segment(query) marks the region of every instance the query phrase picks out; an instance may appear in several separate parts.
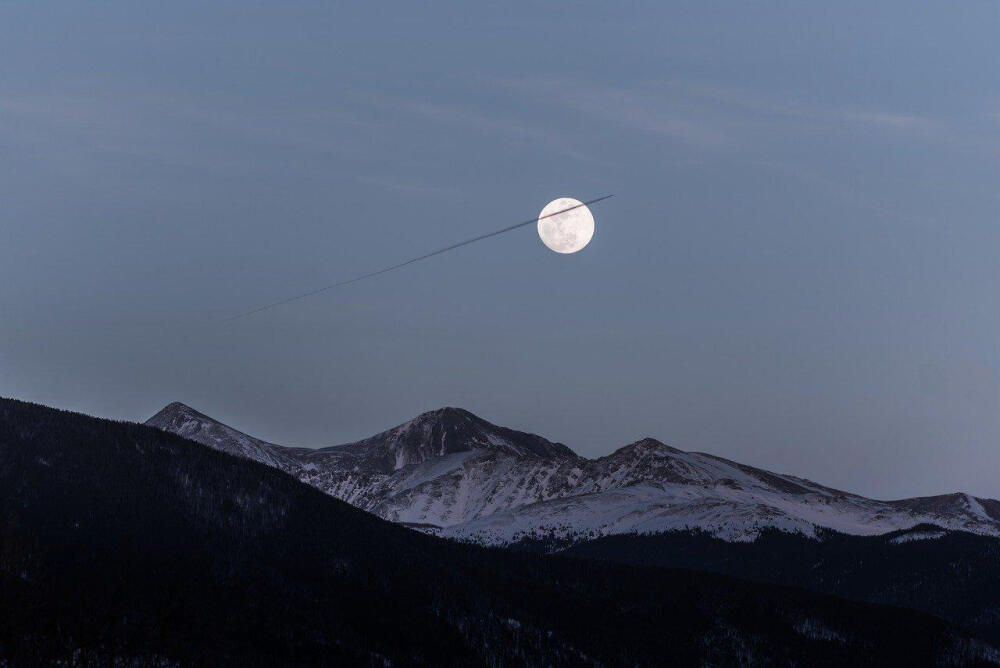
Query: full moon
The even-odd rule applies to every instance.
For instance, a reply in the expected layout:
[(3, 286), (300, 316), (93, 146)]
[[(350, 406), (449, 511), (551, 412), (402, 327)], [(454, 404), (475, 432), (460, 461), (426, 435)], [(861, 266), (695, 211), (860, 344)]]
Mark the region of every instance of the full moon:
[[(564, 197), (554, 200), (545, 206), (539, 215), (537, 226), (539, 236), (544, 244), (553, 251), (565, 254), (578, 252), (588, 245), (594, 235), (594, 218), (589, 209), (578, 200)], [(571, 207), (577, 207), (567, 211)]]

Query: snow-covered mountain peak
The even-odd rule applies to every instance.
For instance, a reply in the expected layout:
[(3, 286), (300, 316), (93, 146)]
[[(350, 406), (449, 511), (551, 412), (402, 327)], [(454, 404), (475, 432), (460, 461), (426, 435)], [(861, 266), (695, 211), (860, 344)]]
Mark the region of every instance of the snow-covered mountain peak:
[(179, 433), (179, 429), (185, 428), (190, 429), (196, 422), (199, 426), (207, 423), (220, 424), (211, 418), (197, 411), (191, 407), (181, 402), (175, 401), (167, 405), (148, 420), (146, 424), (168, 431)]
[(166, 406), (147, 421), (147, 425), (177, 434), (230, 454), (247, 458), (287, 470), (294, 465), (282, 448), (247, 435), (213, 419), (185, 404), (175, 401)]
[(611, 453), (608, 457), (625, 456), (625, 457), (646, 456), (668, 456), (678, 454), (687, 454), (680, 450), (668, 445), (656, 439), (650, 437), (646, 437), (624, 446)]
[(488, 424), (486, 421), (467, 410), (459, 407), (446, 406), (441, 408), (424, 412), (399, 426), (398, 428), (406, 427), (410, 425), (440, 422), (476, 422)]
[(728, 540), (753, 540), (763, 529), (774, 528), (814, 536), (823, 528), (856, 535), (882, 534), (923, 524), (1000, 536), (1000, 502), (962, 493), (889, 501), (869, 499), (789, 475), (773, 473), (710, 454), (680, 450), (646, 437), (595, 460), (580, 457), (567, 447), (532, 434), (499, 427), (463, 409), (450, 407), (428, 412), (364, 440), (323, 449), (289, 448), (261, 441), (214, 420), (177, 401), (160, 410), (148, 423), (226, 452), (274, 465), (329, 494), (388, 519), (435, 530), (445, 536), (491, 544), (504, 544), (535, 538), (575, 541), (614, 533), (646, 533), (698, 529)]
[(188, 405), (178, 401), (175, 401), (168, 404), (155, 415), (151, 419), (182, 414), (197, 415), (206, 418), (203, 414), (199, 413)]
[(424, 413), (402, 424), (363, 440), (327, 449), (323, 452), (342, 452), (360, 456), (386, 472), (396, 471), (408, 466), (419, 464), (433, 458), (476, 450), (492, 450), (516, 456), (549, 459), (561, 459), (578, 457), (568, 448), (535, 435), (497, 426), (463, 409), (448, 407)]

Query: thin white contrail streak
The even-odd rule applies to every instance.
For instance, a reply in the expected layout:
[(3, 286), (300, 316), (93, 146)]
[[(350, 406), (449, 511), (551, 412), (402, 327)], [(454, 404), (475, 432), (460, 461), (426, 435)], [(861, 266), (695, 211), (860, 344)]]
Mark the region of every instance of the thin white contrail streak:
[(590, 205), (612, 197), (614, 195), (606, 195), (536, 218), (512, 225), (496, 231), (475, 237), (393, 265), (379, 270), (368, 273), (275, 302), (270, 303), (225, 319), (224, 321), (230, 321), (242, 318), (285, 304), (312, 296), (330, 290), (380, 275), (469, 244), (508, 232), (535, 222), (540, 219), (550, 217), (584, 206)]

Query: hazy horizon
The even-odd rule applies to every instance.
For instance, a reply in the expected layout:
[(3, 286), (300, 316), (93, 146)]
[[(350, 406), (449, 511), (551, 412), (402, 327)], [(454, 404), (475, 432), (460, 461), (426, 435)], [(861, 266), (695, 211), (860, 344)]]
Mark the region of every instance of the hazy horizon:
[[(498, 425), (538, 434), (594, 458), (645, 436), (878, 499), (962, 491), (1000, 499), (1000, 310), (1000, 227), (1000, 54), (995, 45), (1000, 15), (993, 4), (915, 6), (904, 2), (758, 6), (644, 2), (621, 6), (562, 4), (489, 7), (450, 3), (331, 7), (324, 3), (177, 2), (165, 5), (115, 1), (85, 6), (67, 2), (0, 4), (0, 155), (0, 394), (104, 417), (142, 421), (175, 400), (256, 437), (285, 445), (324, 446), (358, 440), (441, 406), (460, 406)], [(355, 285), (229, 323), (229, 316), (530, 218), (555, 197), (591, 198), (616, 194), (593, 208), (597, 233), (584, 251), (564, 257), (546, 250), (530, 226)]]

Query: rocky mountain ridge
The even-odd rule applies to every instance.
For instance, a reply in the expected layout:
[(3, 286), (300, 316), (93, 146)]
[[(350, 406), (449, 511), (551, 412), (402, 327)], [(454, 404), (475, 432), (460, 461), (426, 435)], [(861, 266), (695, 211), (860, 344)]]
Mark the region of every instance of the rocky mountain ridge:
[(170, 431), (225, 452), (275, 466), (329, 494), (389, 520), (412, 525), (440, 535), (485, 544), (511, 544), (526, 540), (551, 540), (565, 544), (612, 534), (645, 534), (676, 530), (699, 530), (729, 541), (753, 540), (764, 530), (775, 529), (814, 537), (821, 528), (853, 535), (875, 535), (926, 524), (987, 535), (1000, 535), (1000, 502), (959, 493), (884, 502), (837, 490), (794, 476), (773, 473), (704, 453), (685, 452), (648, 437), (592, 460), (541, 437), (497, 426), (459, 408), (434, 410), (362, 441), (318, 449), (284, 447), (253, 438), (180, 403), (172, 403), (147, 421), (148, 425)]

